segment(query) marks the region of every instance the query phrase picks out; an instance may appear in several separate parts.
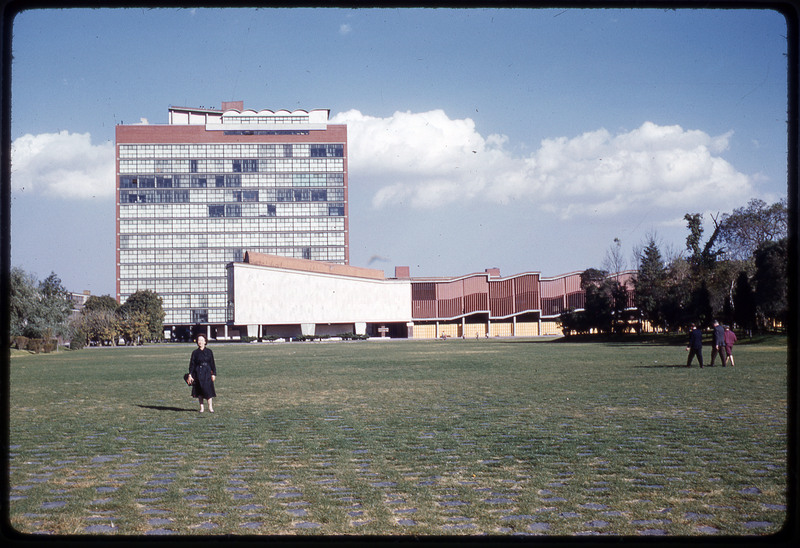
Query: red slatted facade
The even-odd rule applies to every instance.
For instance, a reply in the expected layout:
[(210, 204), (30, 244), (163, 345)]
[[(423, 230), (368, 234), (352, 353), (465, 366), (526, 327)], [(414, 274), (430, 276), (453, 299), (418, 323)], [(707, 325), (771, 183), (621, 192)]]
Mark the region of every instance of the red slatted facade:
[(489, 288), (489, 284), (487, 278), (482, 275), (476, 275), (463, 280), (464, 286), (464, 313), (469, 314), (477, 312), (486, 312), (489, 308), (488, 298)]
[(513, 279), (505, 279), (507, 280), (492, 281), (489, 283), (490, 305), (490, 317), (505, 317), (513, 315), (514, 311)]
[(438, 317), (443, 318), (454, 318), (462, 315), (464, 308), (463, 303), (464, 299), (463, 280), (455, 280), (457, 281), (436, 284), (436, 295), (438, 310)]
[[(580, 285), (580, 273), (573, 273), (555, 278), (541, 279), (539, 273), (529, 273), (507, 278), (500, 278), (488, 272), (455, 279), (432, 281), (412, 281), (412, 313), (414, 319), (437, 319), (450, 320), (478, 313), (489, 313), (489, 318), (505, 318), (528, 312), (539, 312), (542, 317), (555, 317), (569, 308), (582, 309), (585, 304), (585, 294)], [(631, 272), (619, 274), (617, 279), (628, 287), (628, 308), (636, 307)]]
[(540, 310), (539, 295), (539, 274), (524, 274), (513, 279), (514, 281), (514, 295), (515, 307), (514, 312), (517, 313), (536, 310)]
[(426, 318), (433, 318), (437, 317), (436, 310), (436, 283), (418, 283), (412, 283), (412, 317), (421, 319)]

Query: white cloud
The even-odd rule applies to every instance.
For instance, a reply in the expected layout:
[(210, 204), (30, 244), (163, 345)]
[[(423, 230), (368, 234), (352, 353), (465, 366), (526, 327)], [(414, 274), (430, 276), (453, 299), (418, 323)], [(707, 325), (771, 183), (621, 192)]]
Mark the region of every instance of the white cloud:
[(80, 199), (84, 198), (113, 196), (115, 188), (115, 151), (113, 143), (109, 142), (97, 145), (92, 145), (90, 134), (78, 134), (62, 131), (58, 133), (49, 133), (36, 135), (26, 134), (14, 140), (11, 147), (11, 181), (12, 191), (34, 192), (55, 197)]
[(339, 28), (339, 32), (341, 35), (345, 35), (349, 34), (352, 30), (352, 29), (351, 25), (347, 24), (341, 24)]
[[(506, 139), (501, 136), (482, 137), (476, 131), (472, 119), (451, 120), (441, 109), (419, 114), (397, 112), (390, 118), (377, 118), (364, 115), (357, 111), (352, 110), (332, 117), (333, 123), (348, 123), (349, 165), (351, 172), (357, 171), (359, 177), (376, 181), (381, 186), (373, 201), (376, 206), (398, 200), (408, 200), (415, 206), (434, 206), (456, 200), (477, 197), (485, 188), (490, 174), (499, 178), (509, 169), (508, 156), (502, 149)], [(496, 169), (504, 171), (495, 174)]]
[(372, 117), (352, 110), (333, 116), (334, 123), (348, 123), (350, 181), (357, 177), (374, 186), (373, 206), (378, 207), (400, 202), (419, 208), (432, 208), (478, 199), (501, 204), (524, 199), (564, 219), (586, 214), (611, 216), (653, 207), (679, 211), (724, 210), (745, 202), (753, 193), (753, 178), (739, 172), (719, 154), (727, 149), (732, 132), (715, 137), (698, 130), (686, 130), (678, 126), (661, 126), (646, 121), (641, 127), (614, 135), (602, 128), (572, 138), (560, 137), (542, 140), (538, 150), (527, 156), (516, 156), (507, 149), (508, 137), (500, 135), (481, 136), (471, 119), (452, 120), (441, 109), (423, 113), (397, 112), (389, 118)]
[[(613, 134), (603, 128), (574, 137), (556, 137), (543, 140), (537, 150), (524, 157), (510, 152), (506, 135), (480, 135), (471, 119), (452, 120), (441, 109), (422, 113), (398, 112), (387, 118), (372, 117), (353, 110), (335, 115), (331, 122), (348, 124), (350, 187), (363, 183), (376, 208), (398, 203), (425, 210), (478, 200), (496, 204), (527, 201), (534, 207), (564, 219), (587, 214), (604, 217), (655, 210), (665, 219), (679, 218), (687, 211), (726, 211), (741, 204), (754, 195), (753, 187), (760, 177), (742, 174), (719, 155), (727, 149), (732, 133), (713, 137), (701, 131), (645, 122), (640, 128)], [(92, 144), (90, 135), (64, 132), (21, 136), (12, 143), (12, 189), (76, 199), (113, 196), (115, 172), (113, 143)]]

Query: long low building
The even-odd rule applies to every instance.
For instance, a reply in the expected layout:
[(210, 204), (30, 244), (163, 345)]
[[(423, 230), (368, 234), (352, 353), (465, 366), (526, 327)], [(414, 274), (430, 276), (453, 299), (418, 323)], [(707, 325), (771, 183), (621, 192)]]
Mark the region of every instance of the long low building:
[[(565, 309), (583, 309), (584, 293), (580, 286), (580, 271), (545, 279), (536, 271), (503, 277), (496, 268), (456, 277), (428, 278), (412, 278), (408, 267), (396, 267), (394, 278), (387, 278), (382, 270), (371, 269), (256, 253), (246, 252), (243, 262), (228, 263), (228, 322), (224, 332), (208, 335), (226, 338), (242, 335), (257, 337), (335, 336), (346, 333), (365, 334), (372, 337), (414, 338), (522, 336), (561, 335), (557, 318)], [(614, 275), (628, 287), (630, 306), (633, 302), (632, 270)]]

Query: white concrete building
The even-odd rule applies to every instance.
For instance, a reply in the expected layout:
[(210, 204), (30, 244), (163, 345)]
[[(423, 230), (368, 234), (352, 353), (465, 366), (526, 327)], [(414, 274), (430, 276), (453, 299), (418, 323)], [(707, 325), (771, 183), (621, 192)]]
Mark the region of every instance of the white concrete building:
[(252, 337), (312, 335), (368, 334), (372, 336), (390, 335), (406, 337), (412, 314), (411, 281), (407, 279), (385, 278), (384, 271), (247, 252), (244, 262), (235, 262), (228, 265), (229, 314), (235, 326), (247, 326), (247, 335)]

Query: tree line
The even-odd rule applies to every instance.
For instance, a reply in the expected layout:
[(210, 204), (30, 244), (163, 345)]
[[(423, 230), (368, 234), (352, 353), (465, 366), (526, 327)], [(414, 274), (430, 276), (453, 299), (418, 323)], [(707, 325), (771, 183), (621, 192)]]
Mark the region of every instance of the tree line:
[(72, 322), (73, 340), (77, 339), (80, 347), (88, 343), (96, 345), (115, 345), (121, 340), (128, 345), (141, 344), (145, 342), (157, 342), (163, 340), (163, 325), (165, 314), (161, 297), (153, 290), (139, 290), (129, 296), (122, 305), (110, 296), (92, 296), (88, 298), (80, 313)]
[(693, 322), (702, 327), (710, 327), (714, 319), (747, 332), (784, 329), (788, 315), (788, 209), (786, 199), (770, 205), (761, 200), (754, 199), (729, 214), (712, 216), (713, 229), (708, 237), (704, 237), (703, 215), (689, 212), (684, 217), (688, 233), (684, 250), (678, 253), (663, 251), (655, 235), (648, 235), (644, 243), (634, 251), (635, 273), (632, 281), (635, 298), (634, 309), (627, 298), (627, 289), (610, 274), (624, 270), (618, 239), (609, 251), (603, 269), (589, 269), (581, 275), (581, 286), (585, 293), (585, 305), (582, 311), (568, 310), (561, 315), (560, 322), (566, 334), (595, 332), (618, 333), (640, 329), (645, 322), (655, 331), (675, 331), (684, 329)]
[(163, 338), (163, 322), (165, 317), (162, 300), (153, 290), (142, 290), (135, 292), (121, 305), (111, 296), (89, 296), (79, 313), (74, 312), (72, 296), (54, 272), (40, 282), (35, 276), (15, 266), (9, 273), (9, 333), (12, 345), (18, 348), (36, 351), (50, 351), (56, 348), (58, 340), (70, 340), (70, 348), (77, 349), (89, 344), (101, 345), (132, 344), (159, 341)]

